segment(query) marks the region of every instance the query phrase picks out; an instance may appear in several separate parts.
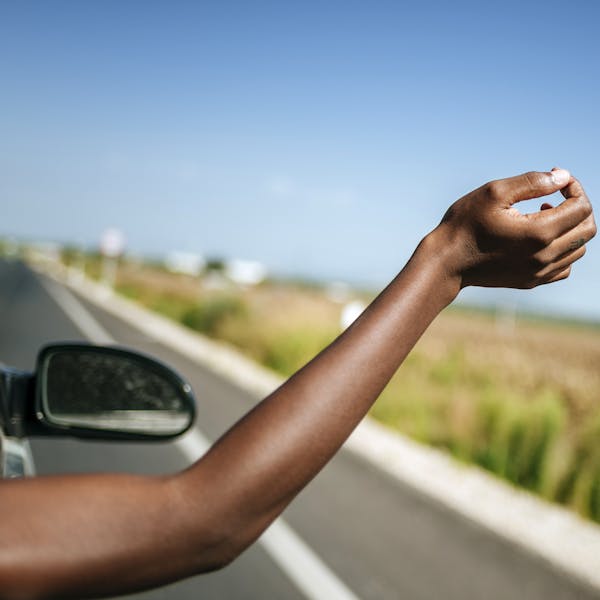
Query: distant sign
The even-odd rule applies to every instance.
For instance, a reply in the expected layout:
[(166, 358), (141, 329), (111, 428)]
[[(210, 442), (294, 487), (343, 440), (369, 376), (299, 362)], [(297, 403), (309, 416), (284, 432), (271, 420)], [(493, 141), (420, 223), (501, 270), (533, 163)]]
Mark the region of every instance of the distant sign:
[(115, 258), (123, 254), (125, 247), (125, 236), (121, 231), (115, 228), (109, 228), (104, 231), (101, 237), (100, 248), (102, 254), (107, 257)]

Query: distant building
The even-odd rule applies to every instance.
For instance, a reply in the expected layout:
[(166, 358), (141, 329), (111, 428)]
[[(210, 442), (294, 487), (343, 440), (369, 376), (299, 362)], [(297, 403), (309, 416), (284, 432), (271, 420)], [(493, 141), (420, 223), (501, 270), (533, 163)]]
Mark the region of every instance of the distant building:
[(165, 260), (165, 267), (171, 272), (185, 274), (193, 276), (199, 276), (204, 270), (206, 263), (205, 259), (200, 255), (193, 253), (176, 251), (168, 254)]
[(261, 262), (237, 259), (233, 259), (226, 261), (224, 271), (226, 276), (235, 283), (242, 285), (257, 285), (266, 279), (268, 273), (267, 269)]

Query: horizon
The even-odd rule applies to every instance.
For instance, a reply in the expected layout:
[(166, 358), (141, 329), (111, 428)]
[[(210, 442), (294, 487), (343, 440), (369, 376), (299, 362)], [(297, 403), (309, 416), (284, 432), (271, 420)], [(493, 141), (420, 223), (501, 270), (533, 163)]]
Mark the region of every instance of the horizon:
[[(600, 6), (576, 0), (567, 10), (556, 1), (521, 4), (511, 0), (499, 8), (468, 1), (419, 5), (340, 3), (290, 5), (194, 2), (127, 4), (21, 3), (0, 8), (0, 42), (4, 91), (0, 99), (3, 219), (0, 229), (8, 236), (36, 239), (59, 239), (75, 245), (94, 245), (108, 226), (121, 228), (133, 252), (189, 251), (209, 256), (236, 256), (260, 261), (276, 272), (385, 285), (405, 263), (422, 237), (438, 223), (450, 203), (488, 180), (562, 165), (581, 179), (592, 201), (600, 192), (595, 143), (599, 135), (600, 86), (592, 59), (600, 54), (600, 40), (595, 32)], [(477, 303), (507, 305), (600, 319), (600, 257), (593, 244), (568, 281), (524, 292), (509, 290), (466, 290), (460, 297)], [(539, 200), (518, 204), (524, 213), (539, 209)], [(561, 42), (566, 26), (571, 33), (568, 45)]]
[[(513, 318), (528, 321), (538, 321), (577, 327), (582, 326), (600, 327), (600, 317), (592, 314), (577, 314), (554, 307), (541, 307), (537, 304), (504, 299), (500, 300), (489, 295), (479, 298), (475, 293), (472, 298), (468, 290), (484, 290), (485, 288), (464, 288), (452, 303), (445, 309), (479, 313), (498, 316), (509, 315)], [(344, 279), (329, 275), (320, 276), (314, 273), (291, 272), (270, 270), (268, 265), (260, 264), (268, 269), (263, 283), (278, 283), (314, 287), (324, 290), (331, 285), (339, 285), (348, 286), (349, 297), (351, 302), (352, 294), (377, 296), (386, 284), (380, 285), (358, 280)], [(74, 250), (84, 255), (102, 256), (99, 246), (79, 247), (53, 240), (18, 240), (8, 238), (0, 234), (0, 245), (7, 242), (19, 245), (22, 249), (35, 248), (37, 244), (55, 246), (61, 250)], [(158, 263), (169, 271), (168, 262), (169, 252), (132, 253), (127, 250), (118, 258), (133, 262), (142, 261), (153, 267)], [(226, 262), (240, 260), (252, 260), (238, 256), (219, 256), (218, 255), (196, 255), (205, 261), (205, 268), (197, 275), (187, 275), (201, 279), (211, 268), (207, 265), (212, 262)], [(531, 290), (513, 290), (522, 293)], [(0, 259), (4, 257), (0, 254)]]

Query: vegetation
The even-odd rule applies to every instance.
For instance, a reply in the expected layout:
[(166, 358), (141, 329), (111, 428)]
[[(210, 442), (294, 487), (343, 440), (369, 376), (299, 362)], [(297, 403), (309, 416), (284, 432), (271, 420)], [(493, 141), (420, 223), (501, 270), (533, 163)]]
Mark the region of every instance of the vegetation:
[(0, 238), (0, 258), (14, 258), (20, 255), (22, 250), (21, 245), (14, 240), (5, 238)]
[[(449, 308), (434, 322), (375, 404), (372, 417), (420, 441), (446, 450), (462, 461), (474, 463), (519, 486), (573, 508), (582, 515), (600, 521), (600, 337), (597, 325), (529, 319), (506, 320), (491, 312)], [(317, 287), (273, 282), (246, 289), (234, 286), (222, 278), (196, 278), (168, 273), (164, 269), (124, 263), (120, 268), (116, 287), (121, 293), (192, 328), (236, 346), (257, 361), (285, 375), (293, 373), (338, 335), (341, 306)], [(101, 271), (98, 259), (91, 259), (88, 272), (98, 275)]]

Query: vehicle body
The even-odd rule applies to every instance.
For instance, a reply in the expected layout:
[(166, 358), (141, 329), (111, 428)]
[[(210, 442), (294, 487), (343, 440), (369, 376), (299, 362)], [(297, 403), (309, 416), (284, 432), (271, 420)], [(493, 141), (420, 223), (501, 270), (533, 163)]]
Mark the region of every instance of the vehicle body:
[(131, 440), (160, 441), (174, 438), (192, 427), (195, 415), (195, 401), (189, 384), (167, 366), (147, 356), (123, 348), (75, 343), (45, 345), (39, 353), (35, 372), (31, 373), (0, 365), (0, 478), (10, 478), (35, 475), (35, 467), (28, 440), (32, 436), (65, 436), (106, 440)]

